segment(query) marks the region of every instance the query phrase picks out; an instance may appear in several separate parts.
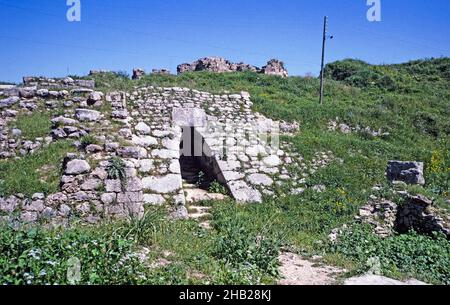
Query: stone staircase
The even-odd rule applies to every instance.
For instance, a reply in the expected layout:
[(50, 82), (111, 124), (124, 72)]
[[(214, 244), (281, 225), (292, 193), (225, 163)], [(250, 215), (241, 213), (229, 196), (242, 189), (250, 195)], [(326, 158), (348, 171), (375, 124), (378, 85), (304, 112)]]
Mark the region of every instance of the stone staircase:
[(211, 230), (212, 228), (211, 224), (210, 223), (210, 219), (212, 216), (209, 212), (211, 209), (211, 207), (205, 206), (200, 206), (190, 205), (189, 207), (188, 205), (189, 218), (195, 220), (199, 222), (199, 226), (207, 230)]

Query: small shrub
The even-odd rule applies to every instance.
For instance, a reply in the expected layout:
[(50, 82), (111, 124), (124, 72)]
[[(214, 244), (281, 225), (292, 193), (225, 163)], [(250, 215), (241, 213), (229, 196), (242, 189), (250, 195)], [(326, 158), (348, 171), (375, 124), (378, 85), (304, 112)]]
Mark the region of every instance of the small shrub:
[(433, 151), (429, 165), (426, 172), (427, 174), (427, 180), (431, 190), (435, 193), (440, 195), (449, 196), (450, 194), (450, 168), (446, 165), (450, 163), (450, 154), (448, 148), (445, 148), (449, 145), (444, 143), (441, 148), (439, 148)]
[(439, 135), (440, 130), (439, 126), (438, 117), (432, 113), (426, 112), (418, 112), (414, 117), (414, 119), (413, 123), (416, 128), (419, 132), (424, 133), (430, 135), (434, 137), (438, 137)]
[(90, 134), (86, 134), (88, 135), (83, 136), (81, 140), (81, 146), (84, 150), (87, 146), (94, 144), (98, 144), (99, 142), (96, 137)]
[(361, 272), (367, 272), (367, 266), (366, 264), (369, 259), (377, 258), (381, 264), (381, 270), (384, 275), (394, 277), (400, 273), (419, 278), (430, 283), (446, 284), (450, 284), (450, 248), (450, 243), (446, 240), (445, 236), (436, 234), (434, 238), (413, 232), (406, 234), (392, 236), (384, 239), (372, 233), (370, 228), (364, 226), (356, 225), (340, 236), (337, 244), (332, 246), (333, 251), (355, 260), (359, 262)]
[(206, 177), (205, 178), (205, 173), (202, 171), (200, 171), (197, 176), (197, 181), (196, 183), (197, 187), (200, 187), (204, 185)]
[(210, 186), (208, 190), (210, 193), (214, 193), (226, 195), (228, 194), (228, 192), (225, 186), (224, 186), (217, 181), (213, 181)]
[(125, 189), (127, 184), (127, 180), (125, 168), (126, 168), (124, 161), (120, 158), (116, 157), (109, 159), (109, 163), (107, 169), (108, 178), (116, 180), (117, 179), (121, 181), (122, 189)]
[(247, 277), (253, 278), (255, 274), (264, 273), (273, 276), (278, 276), (278, 256), (281, 245), (275, 239), (261, 235), (256, 234), (247, 229), (240, 221), (238, 217), (232, 217), (220, 222), (222, 226), (218, 227), (218, 236), (216, 239), (213, 255), (227, 265), (239, 273), (244, 272)]
[(30, 115), (20, 115), (17, 120), (10, 123), (10, 128), (17, 128), (21, 130), (23, 139), (28, 140), (34, 141), (36, 138), (48, 136), (51, 131), (51, 117), (49, 113), (45, 112), (34, 112)]

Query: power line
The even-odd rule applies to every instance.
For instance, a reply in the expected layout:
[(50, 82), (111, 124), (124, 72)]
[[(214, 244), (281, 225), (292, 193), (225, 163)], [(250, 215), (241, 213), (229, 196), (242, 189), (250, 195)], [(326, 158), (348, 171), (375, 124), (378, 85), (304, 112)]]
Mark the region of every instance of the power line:
[[(415, 45), (426, 48), (431, 48), (440, 51), (450, 52), (446, 50), (436, 47), (435, 47), (426, 42), (424, 43), (419, 42), (416, 40), (413, 41), (398, 37), (377, 33), (371, 32), (366, 28), (357, 26), (361, 31), (358, 32), (368, 35), (367, 30), (371, 34), (391, 40), (405, 44)], [(232, 23), (225, 26), (230, 27), (236, 26), (237, 27), (257, 25), (266, 25), (271, 18), (270, 18), (266, 18), (263, 23), (256, 23), (252, 20), (248, 18), (245, 23), (232, 21)], [(291, 22), (287, 22), (287, 20), (277, 21), (277, 26), (281, 25), (285, 25), (290, 26), (294, 25), (298, 26), (299, 24), (304, 25), (309, 25), (317, 26), (316, 22), (310, 18), (309, 22), (305, 22), (302, 19), (302, 22), (298, 22), (298, 20), (292, 20)], [(125, 19), (144, 22), (145, 23), (153, 23), (147, 19), (130, 18), (119, 16), (106, 16), (106, 18), (113, 19), (113, 21), (115, 17), (121, 19)], [(204, 26), (201, 24), (197, 24), (189, 22), (185, 22), (178, 20), (175, 21), (185, 25)], [(168, 22), (174, 23), (173, 19), (167, 19)], [(205, 16), (205, 14), (198, 14), (198, 16)], [(349, 28), (350, 31), (354, 30), (353, 28)], [(143, 10), (143, 7), (138, 8)], [(228, 16), (227, 19), (231, 20)], [(120, 7), (119, 5), (114, 7)], [(189, 15), (192, 16), (192, 14)]]
[[(226, 48), (222, 46), (200, 43), (183, 39), (173, 38), (157, 34), (140, 31), (93, 22), (87, 21), (83, 21), (84, 24), (98, 28), (98, 27), (131, 33), (138, 35), (157, 37), (158, 38), (164, 40), (191, 45), (202, 46), (241, 54), (244, 53), (261, 58), (267, 59), (267, 56), (263, 53), (251, 51), (243, 51), (242, 49), (230, 48)], [(43, 44), (65, 47), (70, 47), (90, 50), (97, 51), (130, 54), (145, 54), (131, 51), (125, 51), (101, 48), (96, 48), (77, 45), (71, 45), (62, 43), (46, 42), (33, 40), (33, 42), (29, 41), (30, 43)], [(38, 13), (47, 16), (60, 19), (61, 15), (57, 15), (40, 10), (13, 5), (6, 3), (0, 2), (0, 5), (11, 8), (26, 11), (32, 13)], [(377, 33), (370, 33), (370, 35), (385, 37), (388, 39), (392, 39), (398, 42), (417, 45), (431, 49), (433, 47), (422, 44), (409, 41)], [(319, 64), (313, 62), (303, 61), (298, 61), (295, 59), (287, 57), (282, 57), (286, 60), (290, 60), (291, 64), (299, 64), (317, 67), (319, 67)], [(367, 35), (367, 29), (358, 27), (348, 30)], [(306, 24), (310, 25), (314, 23), (298, 22), (296, 24)], [(20, 40), (16, 37), (8, 37), (11, 39)], [(152, 23), (152, 20), (146, 20), (147, 23)], [(170, 56), (174, 58), (181, 58), (183, 57)], [(184, 25), (193, 25), (189, 22)], [(444, 51), (443, 49), (439, 49), (440, 51)], [(446, 49), (445, 52), (449, 52)], [(235, 24), (237, 27), (238, 23)]]
[[(108, 5), (99, 5), (99, 3), (91, 2), (90, 1), (89, 6), (100, 7), (104, 10), (105, 7), (113, 7), (123, 9), (135, 9), (141, 12), (149, 9), (149, 7), (128, 5), (124, 6), (108, 3)], [(189, 12), (189, 17), (194, 17), (198, 18), (211, 17), (211, 14), (204, 13), (200, 11), (195, 11), (193, 12)], [(253, 12), (257, 14), (250, 15), (250, 11), (246, 11), (245, 14), (246, 21), (254, 21), (248, 17), (260, 18), (261, 16), (260, 12), (255, 11)], [(262, 24), (264, 24), (272, 18), (280, 17), (280, 14), (270, 14), (270, 11), (265, 11), (264, 15), (266, 18)], [(234, 18), (229, 18), (238, 15), (227, 15), (226, 18), (231, 21), (235, 22)], [(310, 24), (315, 24), (315, 20), (313, 18), (309, 19)], [(297, 20), (292, 20), (295, 25), (299, 24)], [(280, 19), (276, 20), (277, 24), (280, 24)], [(218, 19), (214, 17), (212, 21), (216, 20)], [(223, 16), (219, 17), (222, 21)], [(283, 23), (287, 20), (282, 20)], [(118, 18), (122, 18), (119, 15)]]
[[(83, 21), (83, 23), (91, 26), (100, 27), (122, 31), (132, 33), (139, 35), (151, 36), (158, 37), (162, 39), (177, 42), (183, 43), (191, 45), (202, 45), (195, 42), (184, 40), (176, 39), (160, 36), (162, 35), (156, 35), (151, 33), (121, 28), (119, 27), (90, 22)], [(267, 56), (265, 54), (257, 52), (248, 52), (236, 49), (229, 48), (225, 48), (218, 46), (208, 45), (204, 44), (204, 46), (238, 53), (245, 53), (258, 56), (261, 58), (267, 59)], [(27, 8), (7, 4), (0, 2), (0, 5), (4, 5), (13, 8), (30, 12), (34, 13), (38, 13), (44, 15), (55, 18), (60, 18), (60, 16), (56, 15), (46, 12), (38, 10), (34, 10)], [(86, 49), (90, 49), (87, 47), (74, 45), (70, 45), (57, 43), (51, 43), (39, 41), (35, 43), (44, 44), (49, 44), (63, 46), (68, 46)], [(302, 61), (292, 60), (298, 64), (311, 65), (318, 66), (318, 64), (313, 62)], [(125, 52), (114, 50), (108, 49), (90, 48), (91, 50), (100, 51), (109, 51), (118, 53), (120, 52), (124, 53)], [(137, 53), (135, 52), (127, 52), (130, 53)]]
[[(8, 39), (13, 40), (20, 41), (33, 44), (46, 45), (60, 47), (73, 48), (89, 50), (94, 51), (104, 52), (119, 53), (131, 55), (149, 55), (145, 52), (139, 52), (119, 50), (106, 48), (100, 48), (84, 46), (80, 45), (70, 44), (55, 42), (42, 41), (42, 40), (27, 39), (22, 37), (17, 37), (4, 35), (0, 35), (0, 38)], [(167, 55), (163, 56), (173, 59), (186, 59), (183, 57), (179, 56)], [(317, 65), (316, 63), (296, 62), (297, 64), (300, 63), (306, 65)]]
[[(85, 24), (97, 27), (102, 27), (107, 29), (111, 29), (139, 35), (156, 37), (163, 40), (186, 44), (190, 45), (203, 46), (210, 48), (234, 52), (245, 53), (253, 55), (265, 55), (257, 52), (252, 52), (244, 51), (232, 48), (225, 48), (220, 46), (201, 43), (196, 42), (187, 40), (180, 39), (176, 39), (151, 33), (122, 28), (114, 26), (106, 25), (99, 23), (87, 21), (83, 21), (83, 24)], [(60, 16), (48, 13), (43, 11), (26, 8), (7, 4), (0, 2), (0, 5), (4, 5), (9, 7), (41, 14), (51, 17), (60, 18)]]
[[(145, 52), (140, 52), (121, 50), (106, 48), (100, 48), (78, 45), (74, 44), (70, 44), (55, 42), (42, 41), (42, 40), (29, 39), (21, 37), (17, 37), (4, 35), (0, 35), (0, 38), (9, 39), (28, 43), (53, 46), (60, 47), (74, 48), (95, 51), (104, 52), (119, 53), (131, 55), (149, 55)], [(178, 56), (164, 55), (170, 58), (182, 58)]]

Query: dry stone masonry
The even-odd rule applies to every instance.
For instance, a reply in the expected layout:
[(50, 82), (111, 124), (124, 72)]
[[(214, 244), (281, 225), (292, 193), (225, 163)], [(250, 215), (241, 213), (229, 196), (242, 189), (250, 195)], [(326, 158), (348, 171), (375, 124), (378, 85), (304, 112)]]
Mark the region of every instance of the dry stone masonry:
[[(223, 187), (232, 198), (241, 203), (259, 203), (266, 196), (280, 196), (286, 193), (301, 194), (306, 188), (306, 179), (311, 173), (335, 160), (331, 152), (319, 152), (312, 161), (306, 161), (287, 144), (278, 142), (280, 133), (293, 134), (299, 131), (298, 123), (276, 122), (251, 111), (252, 105), (250, 95), (244, 91), (238, 94), (215, 94), (182, 88), (137, 87), (130, 92), (98, 92), (91, 81), (68, 79), (24, 78), (24, 86), (1, 88), (0, 97), (0, 157), (9, 160), (34, 152), (54, 142), (64, 140), (71, 140), (77, 152), (68, 154), (60, 166), (62, 173), (59, 191), (53, 194), (34, 194), (30, 199), (19, 193), (0, 200), (0, 215), (4, 221), (31, 222), (41, 221), (67, 225), (72, 219), (94, 224), (102, 219), (138, 217), (143, 215), (147, 205), (166, 205), (173, 218), (188, 218), (186, 200), (224, 198), (219, 194), (212, 194), (205, 188), (200, 192), (192, 192), (192, 186), (209, 185), (213, 182)], [(40, 111), (50, 111), (52, 128), (48, 136), (30, 141), (21, 140), (21, 130), (11, 130), (9, 126), (20, 116)], [(322, 191), (324, 186), (315, 186), (316, 191)], [(96, 139), (87, 142), (86, 137)]]
[(288, 73), (284, 66), (284, 64), (282, 61), (275, 59), (270, 60), (267, 65), (261, 68), (244, 63), (233, 63), (223, 58), (219, 57), (207, 57), (198, 60), (190, 64), (189, 63), (185, 63), (178, 66), (177, 69), (178, 74), (182, 74), (186, 72), (205, 71), (221, 73), (226, 72), (241, 72), (248, 71), (260, 73), (270, 75), (274, 75), (282, 77), (288, 77)]
[(394, 232), (402, 233), (406, 233), (412, 230), (421, 233), (430, 235), (434, 232), (440, 232), (450, 239), (450, 220), (447, 215), (446, 218), (440, 214), (438, 209), (434, 206), (433, 201), (421, 195), (415, 196), (405, 193), (401, 204), (397, 204), (390, 200), (373, 197), (370, 202), (361, 208), (356, 219), (360, 222), (368, 224), (372, 226), (375, 233), (383, 237), (391, 236)]
[[(13, 160), (38, 151), (57, 141), (66, 140), (73, 144), (75, 153), (68, 153), (60, 165), (48, 164), (62, 173), (58, 192), (50, 194), (37, 193), (29, 197), (19, 193), (0, 199), (0, 220), (15, 223), (39, 222), (67, 225), (74, 221), (96, 223), (103, 219), (123, 219), (143, 216), (148, 205), (166, 206), (172, 218), (197, 218), (207, 214), (207, 208), (186, 204), (204, 200), (221, 200), (227, 195), (210, 192), (211, 185), (223, 188), (229, 197), (243, 204), (263, 202), (264, 197), (283, 196), (287, 194), (300, 195), (309, 187), (316, 192), (325, 192), (325, 185), (307, 185), (307, 177), (333, 162), (343, 162), (330, 151), (316, 153), (312, 160), (305, 160), (286, 143), (280, 142), (280, 135), (293, 135), (299, 131), (299, 123), (274, 121), (252, 111), (252, 102), (249, 93), (229, 94), (215, 94), (184, 88), (136, 87), (129, 92), (97, 92), (92, 80), (75, 80), (71, 78), (53, 79), (42, 77), (26, 77), (22, 86), (0, 86), (0, 159)], [(413, 229), (425, 233), (439, 231), (450, 237), (449, 220), (441, 217), (431, 201), (421, 196), (408, 196), (402, 206), (388, 200), (374, 198), (360, 210), (358, 221), (371, 224), (378, 235), (389, 236), (393, 231), (404, 232)], [(12, 127), (18, 117), (44, 111), (51, 113), (51, 129), (46, 136), (29, 140), (22, 139), (22, 130)], [(390, 161), (386, 173), (388, 180), (395, 183), (424, 184), (423, 163), (414, 162)], [(209, 222), (201, 222), (202, 226), (209, 227)], [(338, 237), (339, 228), (332, 235)], [(347, 129), (341, 124), (339, 130)]]
[(407, 162), (401, 161), (389, 161), (386, 173), (387, 179), (391, 182), (403, 182), (409, 184), (413, 184), (424, 185), (425, 181), (423, 172), (424, 170), (424, 162), (405, 161)]
[(95, 82), (91, 80), (73, 79), (69, 77), (64, 78), (60, 79), (56, 79), (43, 77), (24, 77), (23, 82), (25, 87), (18, 90), (21, 92), (27, 92), (27, 95), (25, 96), (21, 94), (22, 97), (33, 97), (35, 92), (37, 94), (36, 87), (38, 86), (41, 88), (77, 88), (82, 87), (80, 88), (94, 89)]

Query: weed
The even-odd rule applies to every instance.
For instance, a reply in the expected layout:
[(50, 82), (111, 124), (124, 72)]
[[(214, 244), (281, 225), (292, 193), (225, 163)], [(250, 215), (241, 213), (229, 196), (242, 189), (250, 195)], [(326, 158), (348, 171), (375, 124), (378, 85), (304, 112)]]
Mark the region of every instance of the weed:
[(99, 143), (98, 139), (94, 136), (90, 134), (87, 134), (81, 138), (81, 146), (84, 150), (87, 146), (94, 144), (98, 144)]
[(228, 195), (228, 191), (226, 187), (221, 184), (217, 181), (213, 181), (210, 185), (208, 190), (210, 193), (214, 193), (219, 194)]
[(9, 124), (10, 128), (19, 128), (22, 132), (22, 139), (34, 141), (36, 138), (48, 136), (51, 130), (51, 117), (50, 113), (46, 112), (40, 112), (36, 111), (29, 115), (27, 114), (23, 114), (18, 116), (16, 121), (13, 121)]
[(206, 177), (204, 172), (202, 171), (200, 171), (197, 176), (197, 180), (196, 183), (197, 187), (200, 187), (204, 185)]
[(68, 152), (73, 152), (74, 148), (70, 142), (64, 141), (61, 141), (51, 144), (47, 147), (45, 147), (33, 154), (28, 155), (20, 159), (11, 161), (0, 161), (0, 196), (7, 196), (20, 193), (30, 197), (35, 193), (41, 193), (50, 194), (58, 191), (60, 176), (60, 167), (63, 159)]
[(70, 261), (76, 259), (80, 264), (80, 280), (75, 284), (138, 284), (143, 282), (146, 271), (133, 251), (134, 241), (131, 235), (125, 235), (115, 234), (113, 228), (105, 226), (100, 230), (96, 228), (80, 228), (65, 230), (50, 230), (42, 228), (24, 228), (17, 230), (2, 225), (0, 237), (0, 249), (2, 253), (0, 260), (0, 284), (26, 284), (30, 285), (69, 284), (70, 280), (67, 276)]
[(107, 169), (108, 178), (111, 179), (116, 179), (120, 180), (121, 184), (122, 190), (125, 190), (127, 184), (126, 167), (125, 162), (120, 158), (116, 157), (109, 159), (109, 163)]
[(377, 258), (381, 263), (381, 270), (384, 275), (393, 277), (397, 277), (402, 273), (417, 277), (430, 283), (450, 284), (450, 271), (448, 267), (450, 264), (450, 244), (445, 237), (437, 234), (433, 238), (412, 232), (406, 234), (393, 236), (384, 239), (372, 233), (370, 228), (357, 225), (353, 227), (340, 236), (337, 244), (333, 246), (334, 252), (354, 259), (359, 262), (359, 267), (361, 272), (367, 271), (367, 267), (366, 262), (371, 258)]

